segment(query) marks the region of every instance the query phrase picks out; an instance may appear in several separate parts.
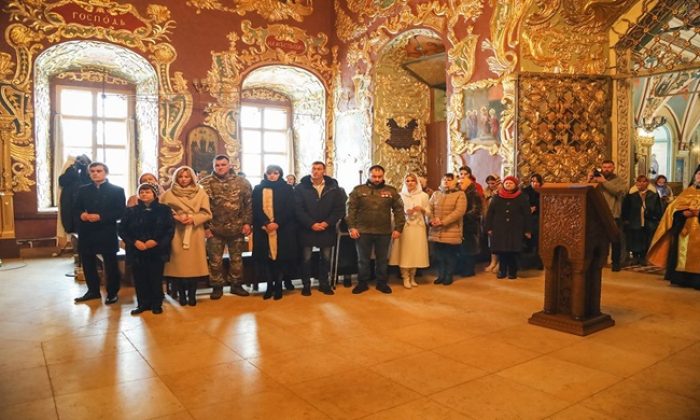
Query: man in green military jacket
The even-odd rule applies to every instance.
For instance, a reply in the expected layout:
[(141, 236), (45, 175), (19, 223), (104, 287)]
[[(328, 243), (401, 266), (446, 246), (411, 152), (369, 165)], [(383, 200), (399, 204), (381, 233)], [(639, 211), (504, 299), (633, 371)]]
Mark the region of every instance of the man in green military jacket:
[(347, 207), (347, 220), (350, 236), (355, 240), (358, 257), (358, 285), (353, 289), (352, 294), (359, 294), (368, 290), (368, 283), (370, 276), (370, 259), (374, 247), (376, 277), (377, 281), (376, 289), (383, 293), (392, 293), (391, 289), (387, 283), (387, 268), (389, 247), (392, 239), (398, 238), (403, 230), (405, 219), (402, 199), (394, 187), (386, 185), (384, 181), (384, 168), (379, 165), (374, 165), (369, 170), (369, 180), (364, 184), (356, 186), (350, 194)]

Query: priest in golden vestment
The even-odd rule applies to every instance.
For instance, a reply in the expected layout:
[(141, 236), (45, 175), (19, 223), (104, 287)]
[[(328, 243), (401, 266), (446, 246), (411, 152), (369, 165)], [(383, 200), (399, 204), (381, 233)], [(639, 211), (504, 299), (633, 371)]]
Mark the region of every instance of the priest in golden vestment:
[(649, 262), (657, 266), (666, 268), (666, 278), (673, 284), (684, 287), (693, 287), (700, 290), (700, 165), (694, 173), (691, 185), (687, 188), (668, 206), (652, 240), (647, 257)]

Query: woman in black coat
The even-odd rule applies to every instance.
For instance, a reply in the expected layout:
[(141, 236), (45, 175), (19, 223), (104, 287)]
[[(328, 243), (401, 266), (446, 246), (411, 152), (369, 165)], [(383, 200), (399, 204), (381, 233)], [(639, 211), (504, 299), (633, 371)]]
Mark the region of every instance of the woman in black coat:
[(503, 187), (492, 200), (487, 211), (486, 222), (486, 229), (491, 239), (491, 251), (498, 255), (500, 265), (497, 278), (501, 279), (507, 277), (511, 279), (517, 279), (517, 258), (523, 247), (525, 238), (531, 238), (529, 198), (518, 187), (518, 179), (513, 176), (507, 176), (503, 182)]
[(266, 168), (263, 181), (254, 188), (252, 195), (253, 229), (253, 257), (255, 261), (258, 274), (262, 274), (267, 282), (267, 289), (263, 299), (268, 299), (274, 295), (275, 300), (282, 299), (282, 283), (285, 268), (296, 261), (298, 249), (294, 204), (294, 197), (293, 188), (284, 181), (282, 168), (276, 165), (271, 165)]
[(531, 237), (528, 241), (528, 251), (532, 254), (531, 262), (537, 269), (541, 270), (543, 269), (543, 265), (538, 253), (540, 202), (540, 189), (543, 184), (543, 177), (537, 173), (530, 176), (530, 183), (527, 187), (523, 188), (523, 191), (527, 196), (529, 200), (530, 212), (530, 225), (532, 233)]
[(169, 260), (171, 243), (174, 232), (174, 224), (170, 207), (159, 203), (157, 198), (158, 188), (155, 184), (143, 183), (138, 188), (138, 202), (136, 206), (127, 208), (119, 225), (119, 233), (126, 246), (126, 261), (131, 264), (133, 273), (138, 305), (130, 314), (135, 315), (150, 309), (155, 314), (161, 314), (163, 297), (162, 283), (164, 264)]

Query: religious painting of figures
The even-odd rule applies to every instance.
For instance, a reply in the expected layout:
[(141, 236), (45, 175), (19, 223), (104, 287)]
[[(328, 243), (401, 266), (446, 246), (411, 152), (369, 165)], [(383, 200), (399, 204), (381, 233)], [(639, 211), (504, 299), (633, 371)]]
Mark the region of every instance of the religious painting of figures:
[(190, 166), (194, 169), (198, 176), (209, 174), (212, 168), (212, 163), (214, 158), (217, 154), (218, 143), (219, 137), (217, 132), (213, 128), (206, 126), (198, 126), (190, 130), (187, 136), (188, 153)]
[(496, 84), (490, 88), (478, 89), (464, 89), (464, 107), (465, 113), (460, 128), (467, 140), (482, 143), (500, 143), (500, 120), (504, 107), (500, 100), (503, 98), (503, 90), (501, 84)]

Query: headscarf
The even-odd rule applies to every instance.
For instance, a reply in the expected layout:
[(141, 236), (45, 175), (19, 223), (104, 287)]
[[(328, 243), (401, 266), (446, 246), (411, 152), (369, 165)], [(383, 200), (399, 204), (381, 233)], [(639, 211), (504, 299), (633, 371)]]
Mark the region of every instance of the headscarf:
[[(187, 166), (181, 166), (175, 170), (172, 176), (173, 181), (171, 188), (173, 194), (177, 197), (182, 198), (186, 198), (190, 199), (194, 197), (197, 193), (199, 189), (197, 182), (197, 177), (194, 171), (191, 167)], [(189, 170), (190, 174), (192, 178), (192, 182), (187, 186), (183, 187), (177, 182), (177, 178), (179, 174), (182, 170)]]
[[(519, 186), (519, 181), (517, 177), (511, 175), (504, 178), (502, 183), (503, 187), (498, 192), (499, 197), (506, 199), (510, 199), (518, 197), (521, 193)], [(507, 191), (505, 187), (506, 181), (511, 181), (515, 183), (516, 189), (512, 192)]]
[[(403, 196), (412, 196), (419, 195), (422, 191), (423, 193), (423, 189), (418, 177), (415, 173), (409, 173), (404, 176), (404, 180), (402, 188), (400, 194)], [(416, 188), (414, 191), (410, 192), (408, 190), (405, 182), (407, 178), (411, 177), (416, 180)]]

